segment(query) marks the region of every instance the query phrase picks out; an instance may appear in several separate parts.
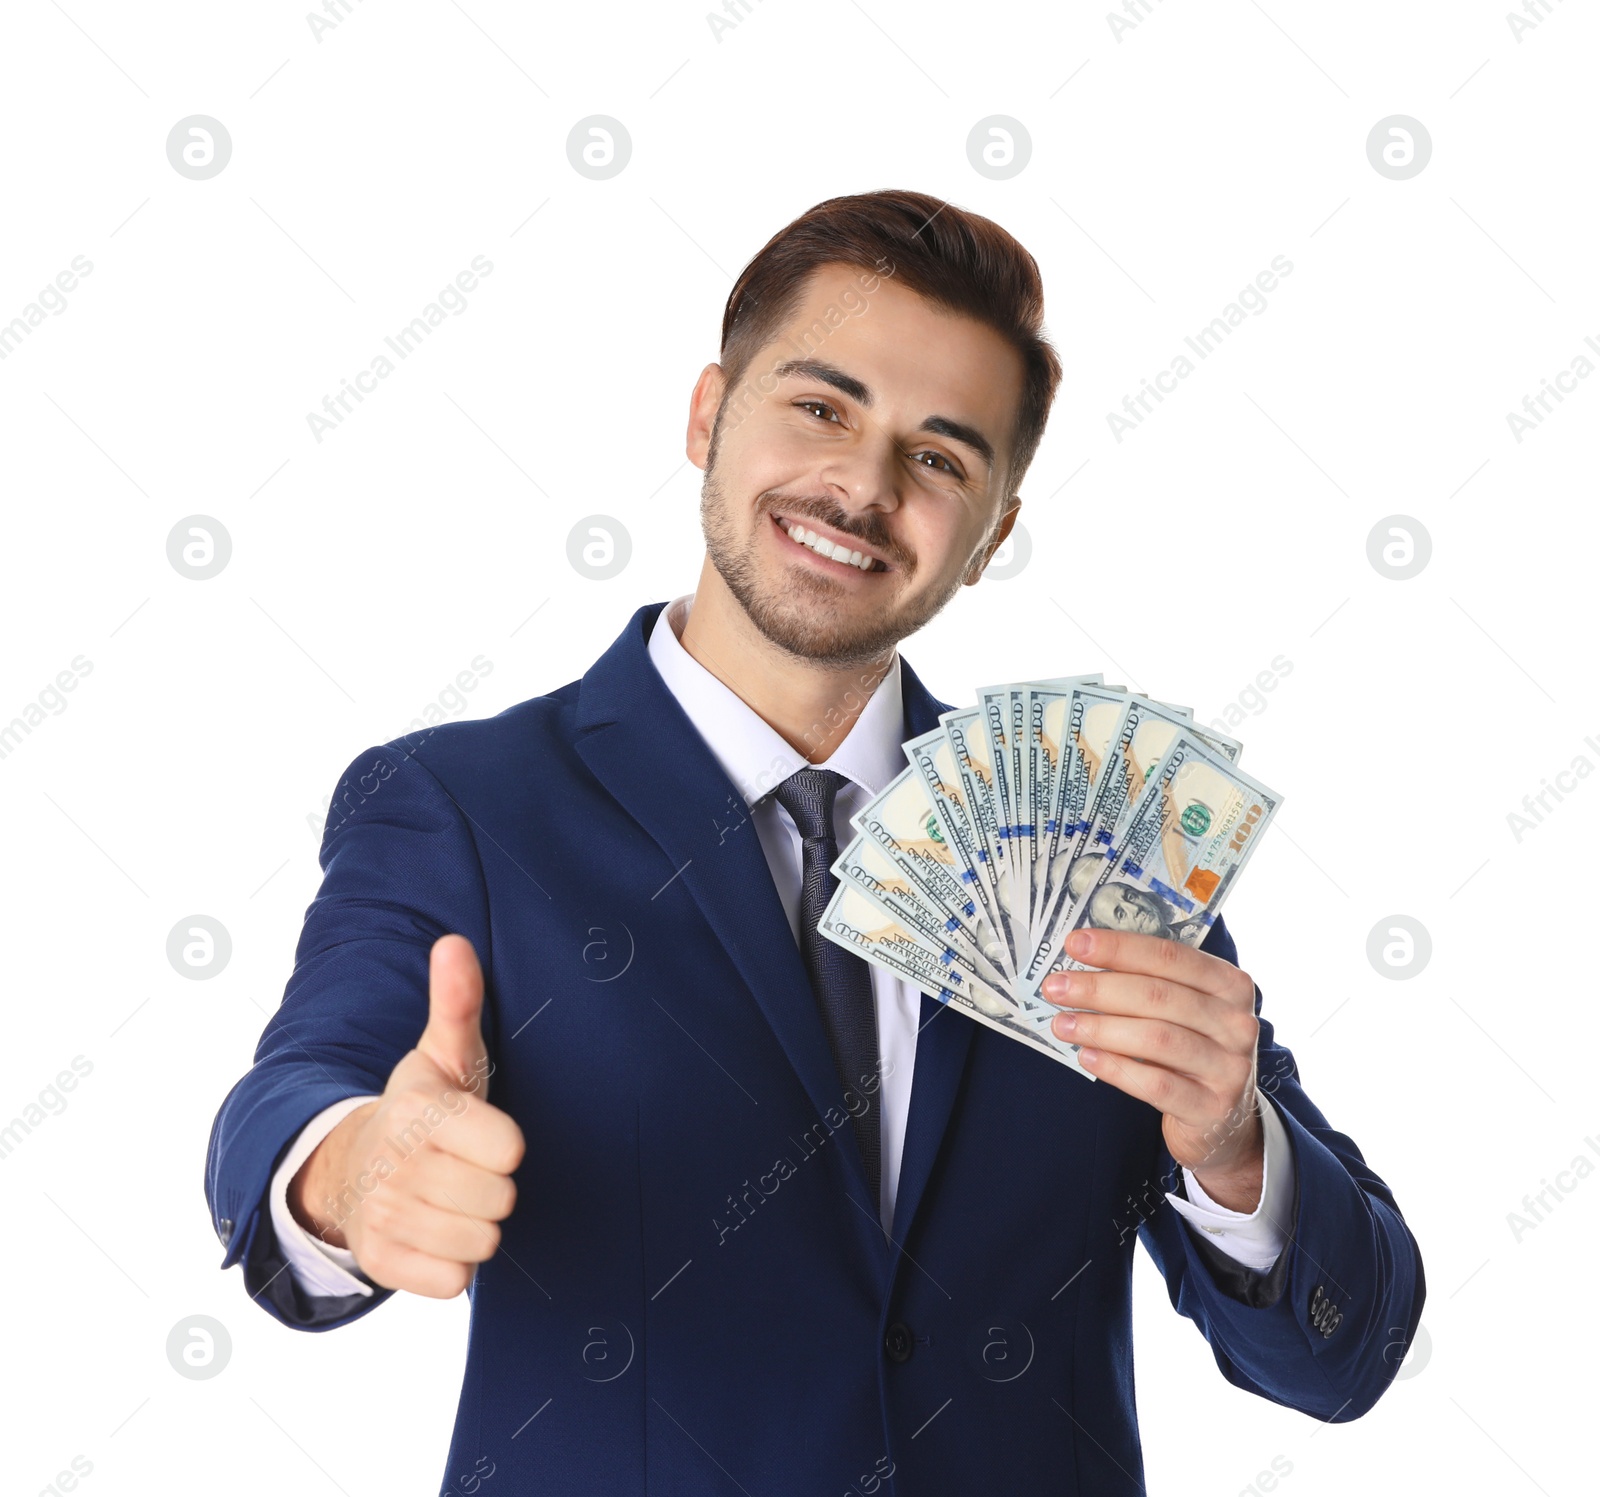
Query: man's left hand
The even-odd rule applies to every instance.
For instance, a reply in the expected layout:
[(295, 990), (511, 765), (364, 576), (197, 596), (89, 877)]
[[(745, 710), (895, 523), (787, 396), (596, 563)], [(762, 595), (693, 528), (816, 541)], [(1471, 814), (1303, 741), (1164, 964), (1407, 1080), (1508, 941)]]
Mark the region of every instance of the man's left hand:
[(1173, 940), (1147, 934), (1081, 929), (1067, 937), (1066, 955), (1102, 970), (1056, 974), (1046, 979), (1041, 992), (1048, 1001), (1096, 1012), (1059, 1014), (1051, 1023), (1056, 1037), (1083, 1045), (1078, 1057), (1090, 1073), (1160, 1110), (1165, 1145), (1177, 1163), (1192, 1170), (1212, 1200), (1229, 1209), (1251, 1213), (1260, 1201), (1264, 1148), (1256, 1088), (1257, 1019), (1254, 1012), (1255, 982), (1234, 964)]

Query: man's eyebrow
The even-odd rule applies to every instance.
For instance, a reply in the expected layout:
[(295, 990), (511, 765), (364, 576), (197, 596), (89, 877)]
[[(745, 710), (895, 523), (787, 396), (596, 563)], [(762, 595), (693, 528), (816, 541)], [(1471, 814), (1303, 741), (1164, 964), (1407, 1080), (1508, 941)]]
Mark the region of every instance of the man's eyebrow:
[[(788, 378), (810, 378), (838, 390), (864, 408), (872, 408), (873, 392), (860, 380), (826, 361), (812, 359), (788, 360), (773, 371), (773, 377), (780, 380)], [(992, 467), (995, 460), (994, 446), (980, 431), (967, 424), (948, 417), (934, 415), (924, 418), (919, 429), (963, 444), (978, 454)]]
[(813, 379), (837, 389), (862, 406), (870, 408), (874, 402), (872, 392), (863, 382), (825, 361), (811, 359), (789, 360), (773, 370), (774, 377), (780, 380), (793, 377)]

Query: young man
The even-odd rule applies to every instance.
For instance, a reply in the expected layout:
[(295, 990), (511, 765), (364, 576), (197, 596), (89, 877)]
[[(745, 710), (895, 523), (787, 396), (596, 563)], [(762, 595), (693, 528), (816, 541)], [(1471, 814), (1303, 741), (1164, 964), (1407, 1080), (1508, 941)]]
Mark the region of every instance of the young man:
[(1199, 951), (1137, 928), (1081, 932), (1085, 972), (1049, 995), (1072, 1004), (1094, 1086), (817, 937), (848, 818), (905, 765), (899, 748), (942, 712), (895, 648), (981, 573), (1010, 529), (1059, 378), (1034, 259), (994, 223), (915, 192), (880, 192), (822, 202), (775, 236), (742, 273), (725, 309), (720, 361), (703, 370), (689, 403), (688, 456), (705, 470), (701, 516), (708, 554), (693, 596), (642, 607), (584, 678), (483, 721), (459, 722), (368, 750), (352, 762), (327, 820), (323, 886), (310, 909), (283, 1004), (214, 1124), (206, 1179), (213, 1218), (253, 1297), (288, 1326), (329, 1330), (371, 1310), (395, 1290), (472, 1298), (471, 1335), (446, 1489), (584, 1493), (1142, 1491), (1130, 1338), (1131, 1254), (1141, 1239), (1231, 1383), (1328, 1421), (1357, 1418), (1391, 1381), (1424, 1303), (1421, 1257), (1388, 1189), (1306, 1096), (1220, 921)]

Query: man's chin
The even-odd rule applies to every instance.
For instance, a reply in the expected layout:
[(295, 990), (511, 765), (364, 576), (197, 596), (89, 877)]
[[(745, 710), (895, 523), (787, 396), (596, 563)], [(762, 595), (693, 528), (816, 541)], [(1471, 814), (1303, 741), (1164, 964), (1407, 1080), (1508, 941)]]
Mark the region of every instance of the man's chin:
[(819, 664), (847, 667), (874, 663), (893, 651), (905, 632), (886, 624), (882, 619), (859, 621), (826, 616), (826, 610), (806, 609), (787, 603), (769, 608), (746, 609), (759, 632), (772, 643), (792, 656)]
[(823, 578), (797, 578), (783, 591), (761, 588), (736, 597), (759, 632), (770, 642), (790, 655), (818, 664), (847, 667), (874, 663), (887, 656), (914, 627), (905, 627), (897, 612), (885, 612), (882, 605), (842, 596), (842, 589)]

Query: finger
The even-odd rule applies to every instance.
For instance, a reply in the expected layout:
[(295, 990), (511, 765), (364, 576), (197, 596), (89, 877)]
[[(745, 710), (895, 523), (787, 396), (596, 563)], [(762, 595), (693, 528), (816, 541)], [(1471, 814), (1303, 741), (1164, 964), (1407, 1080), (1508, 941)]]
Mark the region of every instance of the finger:
[(496, 1223), (479, 1220), (450, 1209), (442, 1209), (418, 1199), (380, 1191), (363, 1203), (367, 1233), (396, 1245), (409, 1248), (446, 1261), (462, 1263), (484, 1262), (498, 1251), (501, 1229)]
[(1187, 1124), (1202, 1125), (1209, 1119), (1215, 1104), (1209, 1089), (1190, 1077), (1129, 1056), (1092, 1048), (1079, 1050), (1078, 1058), (1092, 1074), (1134, 1097), (1147, 1103), (1163, 1114), (1171, 1114)]
[(458, 1108), (451, 1112), (428, 1134), (427, 1141), (430, 1146), (469, 1164), (498, 1175), (512, 1175), (521, 1164), (525, 1151), (525, 1142), (520, 1128), (508, 1114), (489, 1103), (454, 1093)]
[(1142, 1017), (1160, 1018), (1210, 1033), (1224, 1017), (1237, 1012), (1222, 1000), (1180, 983), (1161, 978), (1106, 970), (1060, 973), (1046, 980), (1041, 993), (1050, 1002), (1067, 1006)]
[(1260, 1027), (1252, 1003), (1248, 1009), (1168, 980), (1106, 970), (1060, 974), (1048, 979), (1043, 994), (1048, 1001), (1061, 1005), (1177, 1024), (1196, 1032), (1221, 1047), (1227, 1054), (1254, 1056)]
[(508, 1217), (515, 1206), (517, 1195), (516, 1183), (507, 1176), (482, 1167), (442, 1151), (429, 1149), (418, 1152), (407, 1184), (414, 1197), (438, 1208), (455, 1211), (480, 1220), (499, 1221)]
[(1157, 1020), (1130, 1018), (1109, 1014), (1084, 1012), (1060, 1014), (1052, 1022), (1052, 1030), (1063, 1040), (1120, 1055), (1134, 1056), (1182, 1073), (1217, 1091), (1230, 1080), (1238, 1061), (1211, 1039), (1183, 1025)]
[(480, 1026), (484, 988), (481, 968), (471, 942), (461, 935), (440, 936), (431, 949), (429, 967), (429, 1018), (416, 1046), (451, 1079), (482, 1096), (488, 1093), (482, 1062), (487, 1053)]
[(1172, 939), (1147, 934), (1083, 928), (1071, 933), (1064, 944), (1067, 955), (1094, 967), (1151, 976), (1179, 983), (1237, 1005), (1243, 1002), (1253, 1008), (1254, 984), (1235, 964)]
[(373, 1242), (362, 1246), (357, 1255), (358, 1265), (366, 1276), (382, 1288), (400, 1290), (438, 1299), (448, 1299), (459, 1295), (471, 1281), (475, 1265), (438, 1259), (415, 1249), (394, 1244)]

